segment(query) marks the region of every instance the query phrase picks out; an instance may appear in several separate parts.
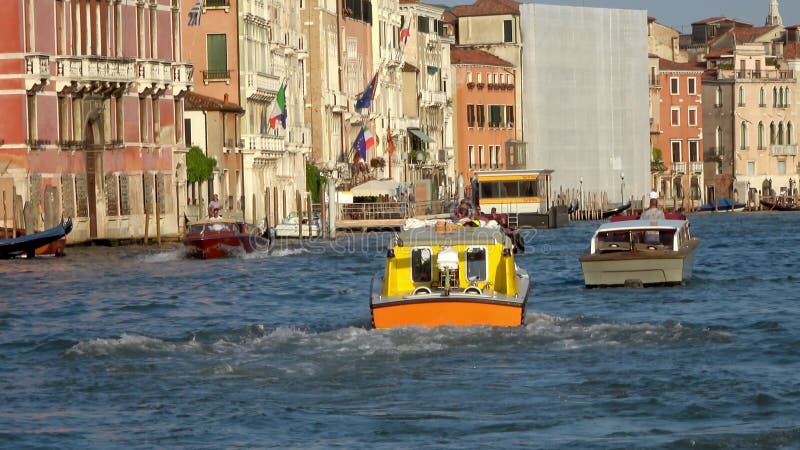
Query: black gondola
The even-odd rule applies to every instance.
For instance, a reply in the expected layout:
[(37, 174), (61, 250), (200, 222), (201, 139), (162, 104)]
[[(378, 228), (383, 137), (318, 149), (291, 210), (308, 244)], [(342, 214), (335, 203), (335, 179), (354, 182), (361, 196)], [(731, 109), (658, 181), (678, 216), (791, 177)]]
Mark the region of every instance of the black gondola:
[(72, 218), (68, 218), (66, 222), (62, 220), (60, 224), (54, 227), (44, 231), (14, 238), (0, 239), (0, 258), (11, 258), (23, 255), (30, 257), (34, 257), (37, 248), (47, 245), (64, 237), (71, 232), (73, 224)]

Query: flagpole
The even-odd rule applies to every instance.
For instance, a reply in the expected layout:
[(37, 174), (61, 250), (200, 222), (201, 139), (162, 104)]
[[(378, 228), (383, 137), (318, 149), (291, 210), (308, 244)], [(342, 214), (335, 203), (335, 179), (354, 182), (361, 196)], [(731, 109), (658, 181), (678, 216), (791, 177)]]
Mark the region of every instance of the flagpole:
[(390, 145), (392, 141), (391, 130), (391, 108), (388, 111), (388, 130), (386, 142), (387, 147), (388, 159), (389, 159), (388, 164), (388, 178), (392, 180), (392, 154)]

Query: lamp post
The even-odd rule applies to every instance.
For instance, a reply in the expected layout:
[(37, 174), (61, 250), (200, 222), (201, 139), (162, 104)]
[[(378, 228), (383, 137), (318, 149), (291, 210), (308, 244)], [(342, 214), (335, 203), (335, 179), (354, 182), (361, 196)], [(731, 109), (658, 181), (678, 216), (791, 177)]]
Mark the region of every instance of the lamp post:
[(582, 175), (579, 179), (580, 188), (579, 193), (579, 201), (578, 206), (581, 207), (582, 207), (583, 203), (583, 179)]
[(328, 237), (331, 239), (335, 239), (336, 235), (336, 199), (335, 178), (332, 176), (335, 169), (335, 165), (334, 161), (330, 160), (326, 162), (324, 172), (327, 184), (328, 202)]
[(620, 173), (621, 183), (620, 187), (621, 195), (621, 204), (624, 204), (624, 172), (622, 172)]

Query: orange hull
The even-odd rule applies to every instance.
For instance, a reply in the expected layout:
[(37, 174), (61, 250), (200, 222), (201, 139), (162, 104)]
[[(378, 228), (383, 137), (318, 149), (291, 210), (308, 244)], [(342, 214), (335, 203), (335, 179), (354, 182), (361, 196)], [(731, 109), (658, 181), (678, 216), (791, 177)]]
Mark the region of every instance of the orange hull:
[(499, 304), (455, 300), (451, 301), (412, 302), (373, 307), (372, 312), (374, 328), (389, 328), (405, 326), (422, 326), (427, 327), (450, 326), (494, 326), (515, 327), (523, 325), (524, 319), (524, 306), (514, 306)]

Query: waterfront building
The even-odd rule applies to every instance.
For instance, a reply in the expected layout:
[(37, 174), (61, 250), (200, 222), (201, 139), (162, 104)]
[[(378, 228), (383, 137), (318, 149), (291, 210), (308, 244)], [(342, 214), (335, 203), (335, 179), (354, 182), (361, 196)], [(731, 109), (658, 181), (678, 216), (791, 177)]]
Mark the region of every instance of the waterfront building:
[(656, 76), (659, 116), (662, 121), (653, 141), (653, 162), (650, 167), (654, 175), (654, 189), (658, 192), (663, 204), (676, 209), (690, 210), (702, 205), (704, 179), (702, 114), (703, 110), (702, 93), (702, 77), (705, 67), (694, 63), (682, 63), (659, 59)]
[(179, 222), (181, 198), (185, 197), (181, 173), (185, 173), (183, 130), (183, 98), (192, 83), (193, 65), (181, 62), (180, 21), (185, 20), (179, 0), (150, 0), (135, 2), (75, 0), (49, 1), (4, 0), (0, 5), (0, 26), (4, 31), (0, 46), (0, 58), (4, 67), (0, 91), (0, 106), (6, 114), (0, 125), (0, 189), (3, 193), (4, 221), (10, 227), (12, 214), (16, 223), (30, 230), (52, 226), (65, 216), (75, 218), (70, 242), (142, 237), (149, 225), (149, 233), (176, 234)]
[(453, 172), (453, 111), (452, 106), (453, 84), (450, 60), (450, 49), (453, 39), (449, 25), (443, 19), (444, 8), (426, 4), (413, 0), (400, 0), (400, 8), (404, 26), (410, 20), (411, 30), (403, 52), (404, 64), (402, 71), (403, 97), (402, 102), (403, 120), (402, 125), (406, 131), (405, 163), (408, 167), (406, 181), (430, 180), (430, 189), (417, 190), (417, 199), (429, 199), (444, 198), (453, 192), (454, 181)]
[[(209, 191), (223, 190), (221, 198), (228, 208), (248, 219), (261, 218), (267, 210), (276, 214), (278, 221), (296, 209), (294, 198), (297, 191), (305, 192), (305, 160), (311, 149), (311, 134), (305, 123), (305, 115), (307, 39), (300, 12), (292, 0), (203, 0), (198, 27), (184, 23), (186, 53), (198, 59), (198, 69), (203, 75), (202, 85), (198, 82), (198, 92), (223, 102), (239, 105), (245, 112), (239, 120), (228, 114), (229, 123), (220, 147), (212, 138), (205, 149), (218, 163)], [(282, 87), (285, 101), (286, 127), (279, 120), (271, 127), (269, 120)], [(195, 4), (196, 0), (182, 0), (184, 5)]]
[[(196, 69), (196, 84), (186, 98), (184, 126), (186, 147), (199, 147), (206, 156), (217, 162), (212, 176), (207, 182), (187, 184), (186, 210), (188, 219), (193, 220), (206, 216), (208, 203), (214, 194), (218, 194), (221, 202), (223, 216), (244, 218), (244, 142), (241, 138), (241, 128), (240, 119), (244, 112), (239, 97), (242, 75), (239, 70), (238, 9), (242, 0), (216, 1), (204, 0), (199, 11), (193, 12), (196, 21), (187, 19), (182, 21), (183, 58), (192, 61)], [(197, 0), (182, 0), (182, 9), (188, 13), (197, 4)], [(252, 81), (246, 76), (245, 83)]]
[(505, 151), (508, 144), (515, 140), (515, 72), (512, 64), (482, 50), (473, 47), (455, 46), (451, 50), (451, 63), (455, 70), (455, 94), (456, 158), (456, 172), (463, 182), (471, 179), (476, 170), (525, 169), (525, 160), (509, 159)]
[(648, 50), (649, 54), (668, 60), (676, 62), (688, 62), (688, 56), (686, 52), (680, 48), (680, 34), (677, 30), (657, 22), (656, 18), (652, 17), (648, 17), (647, 21), (648, 27)]
[(300, 8), (302, 19), (307, 26), (308, 44), (305, 121), (311, 132), (312, 149), (309, 160), (319, 168), (325, 168), (328, 162), (336, 163), (340, 161), (343, 149), (348, 149), (352, 142), (345, 142), (342, 129), (343, 115), (348, 109), (348, 96), (343, 90), (339, 63), (340, 59), (339, 18), (336, 6), (341, 3), (336, 0), (307, 0), (300, 3)]
[[(552, 185), (556, 192), (581, 189), (584, 193), (605, 194), (609, 202), (618, 202), (631, 198), (640, 198), (651, 189), (648, 99), (648, 44), (645, 11), (557, 6), (523, 3), (520, 7), (521, 29), (532, 31), (523, 35), (523, 64), (526, 68), (521, 82), (525, 89), (522, 120), (528, 142), (527, 166), (553, 169)], [(560, 37), (585, 35), (587, 39), (565, 39)]]
[(765, 46), (759, 43), (744, 43), (735, 46), (729, 54), (707, 57), (711, 69), (703, 83), (703, 102), (706, 106), (704, 114), (704, 134), (713, 140), (707, 153), (706, 181), (707, 198), (710, 202), (717, 198), (730, 197), (744, 202), (747, 192), (758, 192), (764, 196), (787, 190), (795, 173), (797, 150), (796, 136), (797, 112), (792, 101), (796, 88), (796, 74), (791, 70), (781, 69), (775, 66), (777, 60), (766, 55)]
[[(403, 123), (402, 93), (404, 45), (399, 35), (404, 25), (404, 17), (401, 13), (398, 0), (373, 0), (375, 23), (372, 28), (373, 66), (379, 74), (377, 103), (374, 113), (375, 134), (378, 138), (376, 144), (374, 169), (376, 178), (390, 178), (401, 182), (405, 176), (402, 154), (407, 151), (406, 131)], [(390, 154), (390, 142), (393, 146)], [(390, 139), (388, 133), (393, 134)]]
[(523, 67), (522, 62), (523, 56), (522, 37), (520, 17), (520, 2), (513, 0), (476, 0), (473, 4), (456, 6), (449, 12), (454, 18), (456, 44), (466, 46), (473, 46), (478, 49), (485, 51), (511, 64), (515, 74), (514, 81), (515, 105), (514, 118), (515, 139), (518, 148), (524, 149), (524, 132), (522, 118), (522, 85)]

